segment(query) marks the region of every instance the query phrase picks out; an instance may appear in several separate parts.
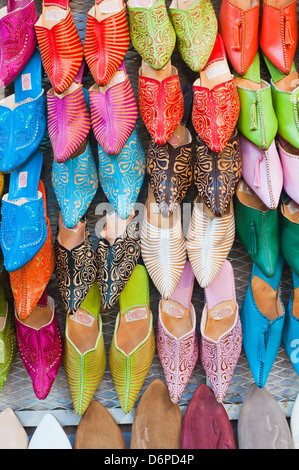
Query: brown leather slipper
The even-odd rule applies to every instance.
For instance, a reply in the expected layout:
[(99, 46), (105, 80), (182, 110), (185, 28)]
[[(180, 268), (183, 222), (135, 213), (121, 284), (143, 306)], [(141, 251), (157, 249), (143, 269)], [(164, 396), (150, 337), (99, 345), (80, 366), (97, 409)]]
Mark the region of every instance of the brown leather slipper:
[(176, 449), (180, 448), (180, 435), (182, 416), (179, 405), (172, 403), (167, 387), (160, 379), (154, 379), (150, 384), (143, 394), (137, 407), (132, 426), (130, 449)]
[(120, 428), (108, 410), (99, 401), (92, 400), (80, 421), (76, 433), (73, 448), (76, 449), (126, 449), (124, 438)]

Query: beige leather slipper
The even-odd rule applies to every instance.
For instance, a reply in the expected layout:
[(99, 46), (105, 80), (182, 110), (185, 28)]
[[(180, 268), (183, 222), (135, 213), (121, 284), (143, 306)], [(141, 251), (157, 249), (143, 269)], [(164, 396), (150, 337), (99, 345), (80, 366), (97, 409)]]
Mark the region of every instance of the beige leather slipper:
[(180, 448), (180, 435), (182, 419), (182, 415), (179, 405), (172, 403), (167, 387), (160, 379), (154, 379), (150, 384), (143, 394), (137, 407), (132, 426), (130, 449), (176, 449)]
[(7, 407), (1, 412), (0, 417), (0, 449), (28, 449), (29, 440), (28, 436), (26, 432), (18, 418), (14, 412), (11, 408)]

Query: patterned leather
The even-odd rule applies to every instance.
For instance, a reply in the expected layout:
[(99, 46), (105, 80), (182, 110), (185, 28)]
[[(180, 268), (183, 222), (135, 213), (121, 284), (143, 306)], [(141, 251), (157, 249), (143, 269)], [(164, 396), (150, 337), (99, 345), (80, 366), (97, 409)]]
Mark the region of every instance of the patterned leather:
[(81, 154), (73, 158), (69, 158), (65, 163), (57, 163), (54, 159), (52, 169), (52, 186), (62, 214), (65, 226), (72, 229), (86, 213), (98, 189), (98, 178), (97, 169), (89, 142), (87, 142), (86, 147)]
[(96, 278), (96, 269), (95, 254), (87, 225), (85, 231), (85, 240), (76, 247), (70, 250), (65, 249), (56, 239), (54, 244), (56, 261), (55, 270), (56, 278), (64, 306), (67, 314), (73, 314), (80, 306), (89, 291), (91, 286)]
[(186, 144), (176, 147), (168, 142), (164, 145), (159, 145), (151, 138), (147, 156), (147, 173), (149, 177), (149, 181), (157, 203), (162, 214), (168, 216), (172, 214), (177, 205), (181, 203), (191, 185), (193, 177), (192, 144), (192, 140)]
[(206, 144), (197, 137), (196, 144), (196, 159), (194, 171), (194, 180), (199, 194), (203, 199), (204, 202), (216, 216), (221, 216), (225, 213), (234, 194), (238, 183), (241, 177), (243, 164), (238, 131), (235, 129), (230, 139), (222, 152), (218, 154), (211, 151)]
[[(218, 402), (223, 402), (233, 375), (236, 365), (239, 359), (242, 347), (242, 329), (238, 305), (236, 300), (234, 276), (232, 267), (229, 261), (225, 260), (217, 276), (211, 285), (205, 289), (206, 304), (203, 311), (202, 315), (200, 328), (201, 332), (200, 351), (200, 358), (214, 393), (215, 397)], [(234, 324), (216, 340), (211, 339), (205, 335), (205, 328), (209, 311), (218, 305), (221, 306), (222, 302), (234, 302), (236, 309)]]
[(48, 396), (62, 361), (63, 351), (63, 340), (56, 314), (54, 300), (48, 296), (48, 305), (52, 312), (52, 319), (48, 324), (38, 329), (26, 325), (19, 320), (15, 310), (15, 320), (17, 343), (19, 352), (25, 368), (29, 374), (32, 382), (34, 392), (38, 399), (43, 400)]
[(46, 106), (46, 99), (43, 89), (42, 93), (35, 99), (17, 104), (13, 110), (6, 105), (6, 98), (0, 103), (0, 170), (5, 173), (13, 171), (23, 163), (37, 150), (45, 135), (47, 127)]
[(225, 215), (220, 217), (209, 216), (204, 209), (204, 204), (197, 198), (194, 204), (192, 215), (186, 238), (186, 245), (188, 257), (199, 285), (204, 288), (210, 285), (219, 272), (224, 261), (227, 257), (232, 247), (235, 237), (235, 221), (233, 204), (231, 200), (229, 212)]
[[(130, 412), (133, 407), (147, 375), (154, 358), (155, 348), (155, 340), (153, 326), (153, 318), (149, 303), (149, 284), (146, 269), (141, 265), (137, 265), (134, 270), (130, 279), (120, 297), (120, 310), (116, 318), (114, 332), (109, 351), (109, 366), (122, 410), (126, 414)], [(120, 320), (120, 316), (127, 312), (132, 308), (141, 307), (147, 306), (150, 318), (148, 330), (143, 332), (145, 336), (143, 340), (127, 355), (118, 345), (116, 336)], [(138, 291), (142, 290), (143, 302), (136, 301), (134, 294), (135, 289)], [(122, 299), (125, 296), (126, 309), (122, 304)]]
[(299, 194), (297, 180), (296, 175), (298, 174), (299, 162), (299, 153), (297, 149), (288, 145), (286, 141), (280, 137), (278, 137), (277, 144), (281, 162), (283, 171), (283, 186), (285, 191), (292, 200), (299, 204)]
[(171, 4), (169, 9), (176, 33), (177, 39), (177, 46), (181, 56), (192, 71), (197, 72), (201, 70), (206, 64), (212, 52), (216, 38), (217, 32), (217, 20), (214, 9), (210, 0), (198, 0), (185, 10), (175, 7), (175, 1)]
[(41, 26), (41, 17), (35, 25), (35, 29), (44, 68), (56, 93), (62, 93), (72, 83), (78, 72), (83, 59), (83, 45), (79, 36), (70, 10), (68, 10), (66, 17), (50, 29)]
[(5, 318), (3, 327), (0, 330), (0, 342), (2, 346), (1, 351), (0, 374), (0, 392), (4, 385), (14, 360), (17, 349), (16, 337), (14, 323), (12, 313), (5, 299), (3, 286), (1, 285), (0, 289), (1, 293), (0, 308), (0, 316)]
[(141, 187), (143, 183), (146, 169), (146, 158), (144, 153), (143, 146), (140, 140), (136, 129), (134, 129), (131, 135), (119, 154), (111, 157), (98, 145), (99, 171), (99, 178), (101, 187), (113, 208), (122, 219), (127, 219), (131, 213), (137, 200)]
[(4, 261), (5, 267), (8, 272), (17, 270), (30, 261), (38, 252), (46, 241), (47, 235), (47, 227), (45, 217), (43, 200), (40, 192), (39, 199), (29, 200), (20, 205), (10, 202), (8, 199), (9, 194), (5, 194), (2, 199), (2, 206), (1, 211), (2, 217), (0, 233), (0, 241), (4, 257)]
[(162, 234), (162, 229), (158, 226), (153, 225), (149, 219), (145, 211), (144, 218), (142, 223), (141, 232), (141, 252), (144, 264), (153, 283), (164, 299), (168, 299), (172, 296), (183, 271), (186, 261), (186, 251), (184, 235), (182, 229), (180, 210), (178, 211), (176, 219), (169, 229), (164, 229)]
[(37, 43), (34, 28), (37, 18), (34, 1), (32, 0), (27, 6), (17, 8), (12, 11), (8, 11), (7, 15), (0, 19), (0, 28), (1, 32), (0, 41), (1, 54), (0, 59), (0, 88), (7, 86), (12, 82), (28, 62), (36, 47)]
[(82, 85), (73, 92), (62, 96), (58, 96), (54, 94), (52, 89), (47, 92), (48, 129), (49, 136), (53, 149), (54, 160), (61, 163), (66, 161), (80, 146), (88, 136), (91, 126), (91, 120)]
[(117, 70), (122, 61), (125, 57), (130, 43), (130, 37), (129, 28), (126, 11), (126, 6), (124, 5), (121, 11), (100, 21), (95, 18), (95, 11), (94, 6), (87, 14), (86, 33), (84, 47), (84, 53), (87, 64), (96, 83), (102, 86), (107, 84)]
[(159, 70), (163, 68), (170, 58), (174, 49), (176, 41), (176, 35), (166, 8), (165, 0), (157, 0), (150, 8), (134, 7), (127, 5), (129, 15), (130, 35), (132, 43), (135, 49), (148, 64), (155, 69)]
[(213, 152), (220, 152), (224, 149), (232, 134), (237, 123), (240, 111), (240, 105), (238, 93), (234, 79), (230, 80), (215, 86), (210, 91), (208, 88), (197, 85), (193, 85), (194, 93), (194, 101), (192, 113), (192, 122), (198, 135), (207, 145)]
[[(79, 415), (84, 414), (104, 374), (106, 365), (106, 355), (103, 337), (101, 316), (99, 312), (101, 302), (98, 289), (95, 281), (85, 299), (86, 302), (89, 302), (89, 297), (93, 296), (92, 311), (88, 311), (98, 322), (99, 332), (94, 347), (88, 350), (82, 354), (76, 345), (69, 339), (68, 327), (70, 320), (69, 315), (66, 316), (65, 339), (65, 344), (63, 362), (65, 372), (70, 389), (75, 412)], [(84, 300), (80, 309), (84, 310), (85, 305)]]
[(139, 72), (138, 99), (139, 110), (141, 117), (147, 129), (156, 143), (159, 145), (164, 145), (172, 134), (177, 126), (182, 120), (184, 113), (184, 100), (177, 69), (172, 66), (172, 75), (166, 78), (161, 82), (153, 78), (141, 75), (141, 68)]
[(114, 84), (105, 90), (99, 90), (97, 86), (89, 89), (90, 104), (92, 127), (95, 137), (98, 143), (108, 155), (117, 155), (122, 149), (133, 131), (137, 118), (138, 110), (136, 101), (129, 77), (126, 72), (124, 60), (118, 69), (125, 74), (125, 80), (119, 83)]
[[(198, 358), (199, 352), (199, 347), (196, 330), (196, 313), (191, 301), (194, 283), (194, 274), (192, 270), (191, 264), (187, 262), (179, 282), (171, 299), (178, 307), (182, 307), (187, 310), (191, 320), (192, 328), (181, 337), (177, 337), (168, 330), (164, 324), (162, 316), (162, 299), (159, 304), (159, 313), (157, 329), (157, 348), (159, 356), (164, 372), (171, 401), (174, 403), (178, 402), (190, 378)], [(180, 317), (176, 319), (178, 325), (182, 321)]]
[(97, 277), (102, 300), (102, 305), (105, 309), (110, 308), (115, 304), (130, 278), (140, 256), (140, 247), (139, 224), (133, 219), (128, 225), (124, 233), (116, 239), (112, 245), (104, 238), (100, 238), (98, 244), (96, 252), (96, 256), (98, 271)]

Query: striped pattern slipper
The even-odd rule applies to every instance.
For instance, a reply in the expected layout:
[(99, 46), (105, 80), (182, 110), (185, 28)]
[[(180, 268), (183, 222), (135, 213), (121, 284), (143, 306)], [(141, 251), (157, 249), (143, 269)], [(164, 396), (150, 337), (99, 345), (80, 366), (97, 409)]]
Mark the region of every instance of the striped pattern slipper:
[(198, 196), (195, 201), (186, 239), (186, 245), (188, 256), (198, 283), (203, 288), (208, 287), (218, 274), (224, 261), (227, 257), (233, 244), (235, 236), (235, 223), (233, 203), (231, 202), (227, 211), (222, 217), (215, 217)]
[(149, 299), (149, 282), (147, 273), (145, 267), (141, 265), (136, 265), (130, 279), (119, 297), (120, 311), (116, 319), (114, 333), (109, 352), (109, 366), (122, 409), (127, 415), (133, 407), (147, 375), (153, 360), (155, 351), (155, 342), (153, 326), (153, 317), (150, 310)]

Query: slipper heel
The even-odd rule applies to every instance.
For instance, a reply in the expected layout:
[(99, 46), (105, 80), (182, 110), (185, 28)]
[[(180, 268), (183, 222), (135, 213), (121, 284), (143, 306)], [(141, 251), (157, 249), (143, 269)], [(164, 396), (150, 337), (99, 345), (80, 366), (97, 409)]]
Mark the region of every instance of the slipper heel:
[(39, 181), (43, 163), (43, 155), (41, 151), (37, 150), (25, 163), (11, 173), (10, 177), (8, 199), (9, 201), (13, 201), (21, 198), (32, 199), (38, 199), (38, 189)]
[(32, 56), (29, 61), (19, 74), (14, 81), (15, 97), (15, 103), (21, 103), (29, 99), (35, 99), (39, 97), (43, 91), (42, 86), (42, 65), (40, 53), (38, 47), (34, 52)]

